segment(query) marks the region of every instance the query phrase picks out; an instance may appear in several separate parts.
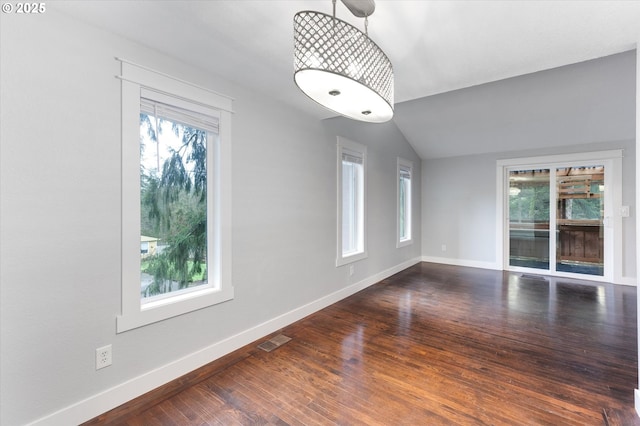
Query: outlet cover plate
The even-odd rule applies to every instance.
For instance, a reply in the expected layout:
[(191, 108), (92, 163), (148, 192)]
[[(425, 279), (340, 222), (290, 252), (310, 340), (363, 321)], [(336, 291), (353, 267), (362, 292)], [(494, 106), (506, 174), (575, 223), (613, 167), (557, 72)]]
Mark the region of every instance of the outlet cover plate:
[(107, 345), (96, 349), (96, 370), (104, 368), (112, 364), (112, 345)]

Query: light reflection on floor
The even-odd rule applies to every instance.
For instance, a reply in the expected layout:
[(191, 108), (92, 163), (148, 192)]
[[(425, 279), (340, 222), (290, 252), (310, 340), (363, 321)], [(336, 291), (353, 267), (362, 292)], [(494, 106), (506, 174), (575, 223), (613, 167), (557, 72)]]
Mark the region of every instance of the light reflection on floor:
[[(518, 312), (532, 312), (536, 305), (531, 298), (537, 298), (539, 303), (547, 303), (545, 309), (550, 320), (555, 320), (562, 312), (562, 306), (569, 303), (587, 303), (593, 309), (589, 312), (599, 321), (606, 320), (607, 315), (614, 315), (623, 308), (615, 306), (615, 300), (613, 296), (616, 286), (612, 284), (571, 279), (549, 276), (542, 276), (523, 273), (509, 273), (507, 288), (507, 298), (509, 309)], [(527, 298), (521, 297), (523, 292), (527, 293)]]

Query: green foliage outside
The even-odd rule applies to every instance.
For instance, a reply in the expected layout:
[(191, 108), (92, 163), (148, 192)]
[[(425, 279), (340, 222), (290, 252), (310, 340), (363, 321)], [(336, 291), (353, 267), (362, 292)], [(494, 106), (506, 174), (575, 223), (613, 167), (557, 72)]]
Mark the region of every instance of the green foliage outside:
[[(583, 199), (572, 199), (566, 200), (566, 205), (565, 207), (566, 211), (565, 215), (567, 219), (581, 220), (594, 220), (601, 219), (603, 206), (602, 207), (603, 198), (585, 198)], [(599, 184), (592, 184), (590, 190), (594, 194), (599, 192)]]
[(545, 222), (549, 222), (549, 184), (542, 184), (525, 186), (521, 187), (518, 195), (511, 195), (509, 198), (509, 205), (510, 221), (522, 223)]
[[(147, 287), (144, 296), (151, 296), (171, 291), (173, 282), (177, 283), (179, 288), (185, 288), (198, 283), (206, 276), (207, 245), (206, 230), (207, 221), (206, 216), (206, 131), (200, 130), (171, 122), (172, 133), (181, 141), (179, 147), (169, 148), (169, 156), (164, 162), (159, 173), (154, 168), (150, 169), (141, 164), (141, 234), (159, 238), (163, 249), (157, 254), (142, 260), (142, 271), (153, 276), (153, 283)], [(141, 138), (141, 153), (152, 148), (145, 143), (145, 139), (157, 143), (163, 126), (155, 126), (156, 118), (141, 113), (141, 129), (145, 129), (149, 138)]]
[[(144, 272), (149, 273), (153, 268), (154, 259), (152, 258), (150, 259), (146, 259), (142, 260), (141, 265), (141, 271)], [(206, 264), (201, 270), (201, 272), (197, 274), (192, 275), (191, 278), (193, 282), (201, 281), (206, 278)], [(188, 267), (191, 268), (194, 266), (192, 261), (188, 261)]]
[[(520, 191), (517, 195), (510, 195), (509, 200), (509, 210), (510, 222), (525, 223), (540, 223), (549, 222), (550, 218), (549, 206), (550, 200), (548, 183), (545, 182), (541, 183), (532, 183), (526, 186), (522, 185), (519, 187)], [(564, 200), (564, 210), (565, 219), (582, 220), (594, 220), (601, 219), (602, 198), (576, 198)], [(591, 192), (596, 194), (600, 192), (598, 184), (593, 184), (591, 188)]]

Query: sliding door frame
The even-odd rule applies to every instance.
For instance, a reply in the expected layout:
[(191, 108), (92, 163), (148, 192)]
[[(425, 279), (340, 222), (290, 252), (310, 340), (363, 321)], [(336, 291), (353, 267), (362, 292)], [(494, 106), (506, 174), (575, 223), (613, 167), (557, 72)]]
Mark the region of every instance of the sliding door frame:
[[(603, 151), (507, 159), (497, 160), (496, 201), (496, 256), (498, 269), (514, 271), (526, 271), (532, 273), (597, 281), (622, 283), (622, 218), (621, 214), (622, 198), (622, 150)], [(524, 170), (529, 169), (549, 168), (554, 170), (568, 165), (573, 166), (605, 165), (605, 210), (604, 227), (607, 234), (604, 247), (604, 276), (570, 273), (558, 271), (551, 264), (555, 265), (556, 259), (555, 217), (550, 218), (550, 270), (541, 270), (530, 268), (515, 267), (509, 265), (509, 219), (508, 208), (509, 204), (508, 179), (509, 171), (515, 168)], [(549, 202), (553, 202), (556, 198), (554, 194)], [(550, 175), (555, 176), (555, 172)]]

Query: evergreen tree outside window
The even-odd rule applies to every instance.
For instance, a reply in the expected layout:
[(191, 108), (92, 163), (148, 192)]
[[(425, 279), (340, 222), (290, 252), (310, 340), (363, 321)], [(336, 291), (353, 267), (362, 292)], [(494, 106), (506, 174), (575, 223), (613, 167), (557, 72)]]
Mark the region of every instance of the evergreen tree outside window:
[(217, 138), (218, 120), (197, 112), (174, 107), (142, 97), (140, 119), (140, 165), (141, 241), (149, 237), (157, 239), (158, 244), (155, 253), (149, 253), (141, 260), (141, 295), (143, 303), (156, 297), (184, 289), (207, 285), (207, 141)]

